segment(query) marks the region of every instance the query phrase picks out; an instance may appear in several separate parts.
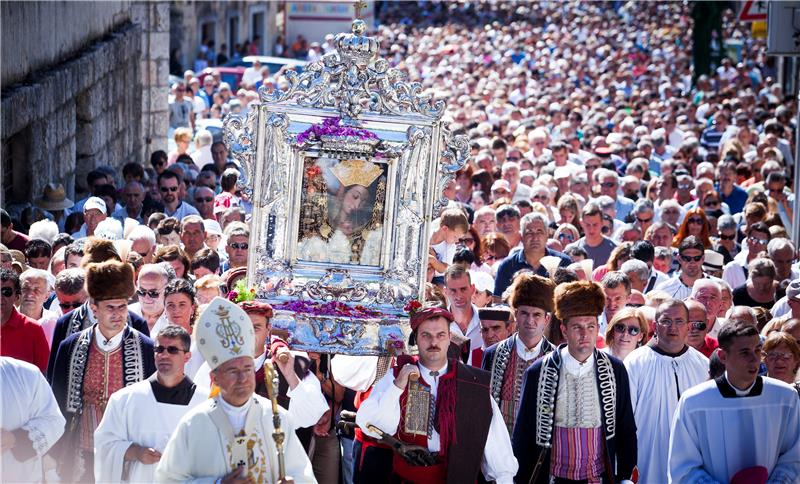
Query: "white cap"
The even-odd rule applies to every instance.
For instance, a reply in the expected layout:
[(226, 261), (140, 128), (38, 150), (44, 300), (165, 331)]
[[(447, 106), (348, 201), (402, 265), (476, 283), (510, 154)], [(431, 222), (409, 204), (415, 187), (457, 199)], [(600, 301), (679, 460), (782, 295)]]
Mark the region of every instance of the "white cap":
[(94, 236), (100, 238), (114, 241), (123, 239), (124, 231), (122, 224), (119, 220), (112, 218), (106, 218), (97, 225), (94, 232)]
[(106, 215), (108, 214), (107, 209), (105, 202), (101, 197), (92, 197), (88, 198), (84, 205), (83, 210), (84, 213), (91, 209), (96, 209)]
[(481, 271), (474, 271), (470, 270), (469, 273), (472, 281), (477, 291), (488, 291), (491, 295), (494, 291), (495, 285), (495, 280), (488, 273)]
[(221, 297), (215, 297), (208, 305), (195, 324), (194, 335), (199, 350), (212, 371), (229, 360), (245, 356), (253, 357), (255, 348), (255, 336), (252, 323), (246, 312), (237, 305), (230, 301)]
[(204, 229), (207, 235), (217, 235), (221, 236), (223, 233), (220, 224), (216, 220), (208, 219), (203, 220)]

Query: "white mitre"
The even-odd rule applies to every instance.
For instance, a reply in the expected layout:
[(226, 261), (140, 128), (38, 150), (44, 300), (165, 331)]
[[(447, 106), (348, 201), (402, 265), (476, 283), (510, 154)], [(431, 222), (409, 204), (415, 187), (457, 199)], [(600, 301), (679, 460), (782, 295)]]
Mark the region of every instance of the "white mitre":
[(207, 306), (197, 321), (193, 332), (199, 351), (212, 370), (214, 370), (222, 364), (232, 359), (244, 356), (254, 357), (255, 336), (252, 322), (246, 312), (233, 302), (221, 297), (215, 297)]

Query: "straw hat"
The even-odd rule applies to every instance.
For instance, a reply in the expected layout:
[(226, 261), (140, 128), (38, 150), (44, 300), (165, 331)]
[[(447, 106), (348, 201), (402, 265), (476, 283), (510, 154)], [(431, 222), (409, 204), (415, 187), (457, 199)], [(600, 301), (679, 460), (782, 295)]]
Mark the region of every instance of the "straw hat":
[(37, 199), (35, 203), (37, 207), (46, 210), (62, 210), (70, 208), (74, 206), (74, 202), (66, 197), (65, 187), (59, 183), (48, 183), (44, 188), (43, 195), (41, 198)]

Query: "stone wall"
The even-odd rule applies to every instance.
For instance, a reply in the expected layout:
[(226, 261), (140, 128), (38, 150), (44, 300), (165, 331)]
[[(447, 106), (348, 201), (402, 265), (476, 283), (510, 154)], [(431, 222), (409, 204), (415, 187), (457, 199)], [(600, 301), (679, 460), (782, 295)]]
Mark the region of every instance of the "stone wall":
[[(2, 87), (2, 142), (3, 178), (2, 205), (31, 201), (41, 195), (44, 186), (51, 181), (63, 183), (69, 197), (75, 199), (76, 181), (79, 188), (85, 187), (85, 175), (96, 166), (109, 165), (121, 168), (128, 161), (139, 161), (142, 151), (141, 121), (142, 105), (142, 83), (140, 63), (142, 28), (128, 21), (91, 43), (68, 60), (50, 65), (47, 69), (28, 74), (25, 82)], [(4, 67), (13, 59), (3, 58)]]
[(169, 89), (170, 9), (170, 2), (163, 1), (159, 2), (137, 2), (132, 7), (132, 21), (142, 27), (140, 71), (142, 78), (141, 117), (141, 133), (143, 141), (139, 160), (148, 167), (149, 155), (156, 150), (167, 150), (167, 135), (169, 127), (168, 99)]

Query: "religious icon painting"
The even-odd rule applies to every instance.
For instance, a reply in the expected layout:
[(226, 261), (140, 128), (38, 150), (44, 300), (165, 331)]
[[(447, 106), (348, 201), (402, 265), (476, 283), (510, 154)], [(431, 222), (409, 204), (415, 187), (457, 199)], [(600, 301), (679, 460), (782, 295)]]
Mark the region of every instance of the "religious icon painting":
[(298, 237), (298, 260), (376, 266), (380, 264), (386, 197), (387, 165), (362, 159), (340, 159), (322, 156), (304, 158)]

